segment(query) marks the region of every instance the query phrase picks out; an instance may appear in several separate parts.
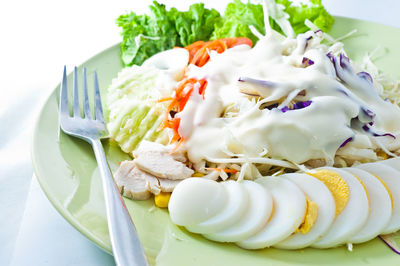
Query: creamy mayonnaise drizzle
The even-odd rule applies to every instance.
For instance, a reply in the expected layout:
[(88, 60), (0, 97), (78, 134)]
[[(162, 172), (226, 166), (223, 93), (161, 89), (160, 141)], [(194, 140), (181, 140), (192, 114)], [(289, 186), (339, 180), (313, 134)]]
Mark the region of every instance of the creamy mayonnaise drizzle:
[[(372, 85), (345, 72), (344, 82), (337, 78), (334, 66), (327, 55), (329, 48), (313, 39), (307, 44), (306, 38), (311, 36), (316, 39), (316, 34), (312, 32), (300, 35), (295, 39), (278, 40), (270, 35), (261, 38), (253, 49), (246, 45), (236, 46), (220, 54), (211, 51), (209, 62), (202, 67), (190, 65), (185, 75), (189, 78), (204, 79), (208, 81), (203, 99), (196, 88), (182, 112), (175, 114), (181, 119), (179, 131), (186, 141), (184, 144), (190, 161), (197, 163), (208, 158), (231, 158), (233, 153), (246, 157), (256, 157), (267, 150), (266, 157), (277, 159), (283, 159), (299, 164), (312, 159), (325, 159), (328, 164), (333, 164), (335, 154), (346, 139), (367, 133), (350, 128), (352, 119), (361, 116), (361, 108), (367, 109), (374, 113), (373, 125), (368, 126), (376, 132), (398, 134), (400, 130), (400, 109), (389, 102), (381, 99)], [(264, 90), (259, 103), (247, 95), (240, 92), (238, 81), (239, 77), (245, 77), (273, 82), (276, 86), (269, 91)], [(311, 105), (302, 109), (283, 112), (276, 108), (271, 110), (260, 108), (261, 104), (281, 103), (292, 91), (297, 100), (312, 101)], [(237, 109), (237, 113), (231, 117), (224, 117), (224, 111), (231, 106)], [(306, 67), (302, 65), (303, 56), (311, 60), (315, 63)], [(375, 137), (385, 139), (385, 143), (393, 141), (391, 136)], [(302, 94), (295, 95), (301, 91), (306, 91)], [(352, 143), (350, 142), (345, 145), (351, 147)], [(248, 106), (242, 110), (240, 106)]]

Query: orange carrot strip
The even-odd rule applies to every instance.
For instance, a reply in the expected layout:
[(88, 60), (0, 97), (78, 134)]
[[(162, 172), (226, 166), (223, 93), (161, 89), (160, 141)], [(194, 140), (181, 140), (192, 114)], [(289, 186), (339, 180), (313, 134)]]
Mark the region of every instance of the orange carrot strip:
[(207, 81), (205, 80), (199, 80), (200, 86), (199, 90), (199, 94), (203, 95), (203, 100), (204, 98), (205, 90), (207, 85)]
[(196, 65), (200, 67), (206, 64), (209, 60), (209, 51), (213, 50), (219, 53), (223, 52), (227, 49), (239, 45), (244, 44), (248, 45), (252, 48), (252, 42), (249, 38), (243, 37), (235, 37), (233, 38), (227, 38), (209, 41), (208, 42), (200, 41), (195, 42), (185, 47), (189, 52), (189, 62)]
[(187, 95), (183, 96), (179, 103), (179, 110), (183, 110), (186, 104), (189, 99), (189, 98), (193, 91), (193, 87), (185, 94)]
[(214, 168), (206, 168), (204, 169), (209, 170), (220, 171), (218, 172), (224, 171), (226, 173), (230, 173), (234, 174), (240, 171), (236, 170), (237, 169), (230, 169)]
[(178, 141), (178, 142), (176, 146), (171, 150), (170, 154), (174, 153), (177, 149), (178, 151), (178, 149), (185, 141), (183, 137)]
[(162, 98), (156, 101), (158, 103), (167, 101), (171, 101), (174, 99), (171, 97), (165, 97), (167, 98)]
[(173, 133), (172, 138), (170, 142), (173, 143), (178, 142), (179, 146), (183, 140), (182, 136), (179, 135), (180, 118), (172, 117), (172, 119), (170, 115), (171, 111), (177, 112), (181, 112), (184, 108), (194, 90), (194, 84), (200, 83), (199, 94), (204, 95), (205, 88), (207, 84), (207, 80), (198, 80), (194, 78), (187, 78), (178, 83), (178, 85), (173, 89), (173, 94), (169, 97), (158, 100), (160, 101), (170, 101), (165, 112), (163, 121), (160, 126), (160, 130), (166, 128), (172, 129)]
[(251, 47), (252, 47), (252, 42), (249, 38), (243, 37), (237, 37), (235, 38), (229, 38), (221, 39), (221, 41), (225, 42), (229, 49), (230, 48), (231, 48), (238, 45), (245, 44)]
[(200, 49), (204, 46), (205, 42), (203, 41), (197, 41), (185, 47), (189, 52), (189, 62), (191, 62), (194, 56), (197, 52)]
[(190, 63), (197, 65), (197, 66), (201, 67), (209, 61), (209, 53), (212, 49), (213, 50), (219, 53), (220, 53), (224, 52), (227, 48), (227, 46), (225, 42), (220, 40), (216, 40), (214, 41), (210, 41), (206, 43), (202, 48), (197, 51)]

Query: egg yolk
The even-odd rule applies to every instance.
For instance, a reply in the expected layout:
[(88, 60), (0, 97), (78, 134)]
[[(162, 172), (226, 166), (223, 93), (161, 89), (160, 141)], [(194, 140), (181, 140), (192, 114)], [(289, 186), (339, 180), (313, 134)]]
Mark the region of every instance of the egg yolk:
[(335, 203), (336, 207), (335, 218), (342, 212), (346, 205), (349, 199), (350, 191), (348, 185), (342, 177), (336, 172), (324, 169), (309, 173), (306, 173), (318, 179), (324, 183), (331, 192), (333, 196)]
[(308, 233), (314, 224), (317, 218), (318, 214), (318, 207), (317, 203), (310, 200), (306, 197), (306, 205), (307, 203), (306, 209), (306, 213), (304, 219), (302, 223), (299, 227), (295, 232), (295, 233), (300, 232), (303, 234), (304, 234)]
[(387, 185), (382, 179), (375, 175), (372, 175), (375, 177), (383, 184), (389, 195), (390, 196), (392, 209), (393, 209), (394, 205), (393, 198), (392, 194), (388, 186)]
[(193, 177), (203, 177), (205, 174), (199, 172), (195, 172), (192, 176)]
[(382, 151), (378, 151), (377, 154), (378, 157), (380, 157), (385, 160), (389, 158), (388, 154), (386, 152)]

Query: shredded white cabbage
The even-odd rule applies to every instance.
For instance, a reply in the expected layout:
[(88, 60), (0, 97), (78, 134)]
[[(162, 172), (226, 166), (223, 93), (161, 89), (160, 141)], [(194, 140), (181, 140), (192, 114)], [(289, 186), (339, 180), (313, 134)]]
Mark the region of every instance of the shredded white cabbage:
[[(264, 175), (278, 175), (290, 171), (305, 171), (325, 163), (341, 167), (345, 167), (364, 162), (376, 161), (380, 159), (378, 151), (392, 157), (397, 157), (400, 151), (389, 145), (387, 140), (383, 141), (372, 134), (364, 137), (361, 141), (357, 139), (348, 143), (337, 150), (335, 154), (329, 158), (327, 154), (320, 158), (311, 156), (309, 161), (284, 160), (285, 156), (276, 156), (273, 149), (262, 147), (250, 156), (244, 138), (239, 142), (238, 132), (233, 132), (231, 136), (225, 136), (219, 140), (219, 153), (204, 155), (200, 161), (193, 160), (191, 164), (196, 171), (205, 174), (205, 178), (214, 179), (219, 178), (223, 180), (232, 179), (240, 181), (246, 179), (254, 179)], [(109, 95), (109, 106), (112, 114), (109, 128), (125, 150), (132, 151), (138, 140), (129, 141), (126, 136), (133, 134), (125, 128), (127, 123), (133, 123), (133, 118), (141, 116), (138, 100), (152, 98), (152, 102), (161, 95), (165, 96), (172, 93), (171, 85), (174, 81), (170, 80), (167, 87), (160, 77), (166, 74), (159, 70), (149, 71), (149, 68), (135, 67), (135, 69), (125, 69), (112, 84)], [(206, 115), (192, 114), (189, 125), (192, 121), (201, 121), (196, 125), (205, 125), (214, 114), (209, 112), (217, 105), (221, 105), (222, 112), (218, 113), (222, 125), (228, 124), (234, 121), (238, 124), (248, 117), (256, 117), (256, 113), (261, 109), (268, 113), (267, 106), (276, 104), (277, 109), (292, 108), (298, 102), (308, 95), (301, 94), (306, 88), (295, 88), (293, 84), (298, 80), (285, 80), (281, 77), (277, 82), (271, 75), (272, 84), (278, 83), (283, 89), (287, 89), (286, 93), (275, 95), (270, 93), (266, 95), (253, 95), (249, 93), (247, 97), (242, 95), (239, 97), (229, 90), (207, 95), (207, 89), (204, 98), (212, 97), (221, 98), (204, 107)], [(356, 29), (336, 39), (321, 30), (310, 21), (306, 19), (305, 24), (312, 30), (295, 38), (280, 39), (282, 60), (287, 60), (289, 65), (299, 68), (305, 68), (303, 61), (317, 55), (330, 55), (335, 59), (323, 66), (319, 66), (322, 74), (339, 79), (334, 60), (341, 60), (346, 54), (342, 41), (356, 33)], [(356, 73), (365, 72), (369, 74), (373, 82), (372, 86), (380, 97), (389, 99), (393, 104), (400, 105), (400, 82), (383, 75), (374, 64), (374, 60), (380, 56), (381, 48), (377, 47), (374, 51), (367, 53), (360, 64), (350, 62)], [(284, 12), (279, 5), (274, 5), (272, 9), (267, 2), (264, 6), (281, 27), (287, 36), (295, 36)], [(350, 84), (342, 85), (344, 93), (353, 95), (351, 90), (346, 91), (347, 86), (359, 89), (351, 76), (345, 78)], [(195, 77), (203, 78), (208, 76), (201, 72), (200, 68), (189, 66), (189, 72), (194, 69)], [(154, 115), (149, 123), (154, 126), (154, 133), (161, 122), (161, 114), (157, 120)], [(210, 59), (215, 60), (222, 60), (220, 55), (213, 51), (209, 51)], [(215, 67), (212, 71), (221, 71), (220, 80), (229, 78), (220, 68)], [(254, 27), (250, 27), (251, 31), (260, 38), (260, 43), (263, 36)], [(145, 114), (152, 114), (147, 99)], [(151, 86), (150, 97), (145, 88)], [(361, 97), (356, 100), (363, 103), (365, 99)], [(188, 147), (188, 157), (193, 156)], [(273, 34), (271, 30), (266, 30), (266, 34)], [(223, 98), (218, 94), (225, 93)], [(157, 87), (164, 88), (157, 91)], [(257, 88), (261, 91), (266, 88)], [(118, 117), (122, 113), (124, 117)], [(181, 121), (186, 118), (182, 116)], [(341, 65), (341, 61), (336, 66)], [(385, 136), (381, 138), (391, 138)], [(215, 133), (217, 137), (219, 132)]]

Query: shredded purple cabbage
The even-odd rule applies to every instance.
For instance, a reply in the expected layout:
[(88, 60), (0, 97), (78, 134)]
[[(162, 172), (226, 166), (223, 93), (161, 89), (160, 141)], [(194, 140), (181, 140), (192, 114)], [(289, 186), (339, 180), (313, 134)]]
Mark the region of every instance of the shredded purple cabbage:
[(238, 81), (240, 82), (247, 83), (269, 88), (276, 87), (276, 83), (270, 81), (255, 79), (247, 77), (239, 77)]
[(396, 136), (392, 135), (394, 134), (388, 133), (379, 133), (373, 132), (369, 127), (368, 130), (364, 130), (368, 132), (368, 131), (371, 132), (372, 135), (376, 137), (384, 136), (388, 136), (394, 138), (392, 139), (396, 139)]
[(343, 89), (340, 88), (338, 89), (337, 90), (347, 96), (349, 96), (349, 94), (347, 93), (348, 92)]
[(365, 107), (361, 106), (360, 109), (360, 111), (358, 117), (359, 120), (364, 123), (369, 123), (373, 122), (376, 115), (374, 112)]
[[(336, 58), (333, 54), (329, 52), (327, 55), (328, 59), (329, 58), (333, 65), (337, 76), (342, 82), (347, 83), (353, 79), (353, 78), (360, 79), (369, 83), (370, 87), (372, 86), (373, 82), (372, 76), (368, 73), (363, 71), (356, 74), (354, 72), (350, 62), (350, 59), (342, 53), (339, 56), (339, 65)], [(351, 74), (350, 76), (345, 74), (347, 74), (347, 73)], [(360, 86), (364, 87), (363, 85)]]
[(309, 44), (309, 42), (313, 37), (314, 36), (310, 36), (306, 38), (306, 44), (305, 42), (304, 52), (306, 50)]
[(341, 52), (339, 56), (340, 60), (339, 61), (340, 65), (343, 69), (347, 69), (351, 70), (352, 69), (350, 63), (350, 59), (347, 57), (342, 53)]
[[(363, 122), (371, 122), (375, 118), (376, 114), (371, 110), (366, 107), (362, 106), (360, 106), (359, 119)], [(349, 95), (349, 94), (346, 90), (342, 88), (338, 88), (337, 91), (341, 93), (342, 93), (348, 97), (353, 100), (353, 96)]]
[(314, 61), (306, 57), (303, 57), (302, 61), (302, 65), (305, 67), (307, 67), (314, 64)]
[(336, 59), (334, 55), (330, 52), (329, 52), (326, 54), (329, 59), (330, 59), (332, 63), (336, 62)]
[(336, 58), (330, 51), (328, 54), (326, 54), (332, 63), (335, 69), (336, 75), (340, 80), (346, 83), (343, 77), (343, 70), (351, 70), (351, 67), (349, 63), (349, 59), (345, 56), (342, 54), (340, 54), (339, 65)]
[(351, 137), (347, 139), (340, 145), (340, 148), (344, 147), (347, 143), (353, 140), (353, 137)]
[(340, 70), (338, 69), (336, 57), (330, 52), (327, 54), (326, 54), (328, 58), (329, 58), (333, 65), (335, 70), (336, 76), (340, 79), (341, 79), (340, 76), (340, 72), (339, 72)]
[(273, 103), (275, 104), (265, 105), (261, 105), (263, 106), (259, 108), (261, 109), (267, 109), (271, 110), (276, 108), (280, 105), (277, 103)]
[(372, 84), (373, 84), (373, 80), (372, 76), (368, 73), (363, 71), (364, 72), (360, 72), (356, 74), (359, 77), (371, 83)]
[(370, 110), (363, 107), (361, 107), (361, 109), (365, 115), (372, 119), (374, 119), (376, 115), (373, 111)]
[(392, 251), (399, 255), (400, 255), (400, 251), (397, 245), (392, 236), (393, 235), (381, 235), (379, 236), (378, 236)]
[(281, 111), (284, 113), (290, 110), (288, 106), (283, 106), (285, 107), (281, 108)]
[(370, 122), (366, 124), (362, 123), (358, 117), (354, 117), (356, 118), (351, 119), (351, 127), (354, 129), (362, 131), (362, 130), (371, 135), (375, 137), (388, 136), (393, 138), (396, 139), (396, 138), (397, 137), (390, 133), (381, 133), (373, 131), (369, 126), (373, 126), (373, 122)]
[(310, 104), (311, 106), (312, 101), (299, 101), (294, 104), (292, 108), (287, 107), (289, 106), (284, 106), (283, 108), (279, 109), (284, 113), (291, 110), (295, 110), (302, 109), (309, 106)]

